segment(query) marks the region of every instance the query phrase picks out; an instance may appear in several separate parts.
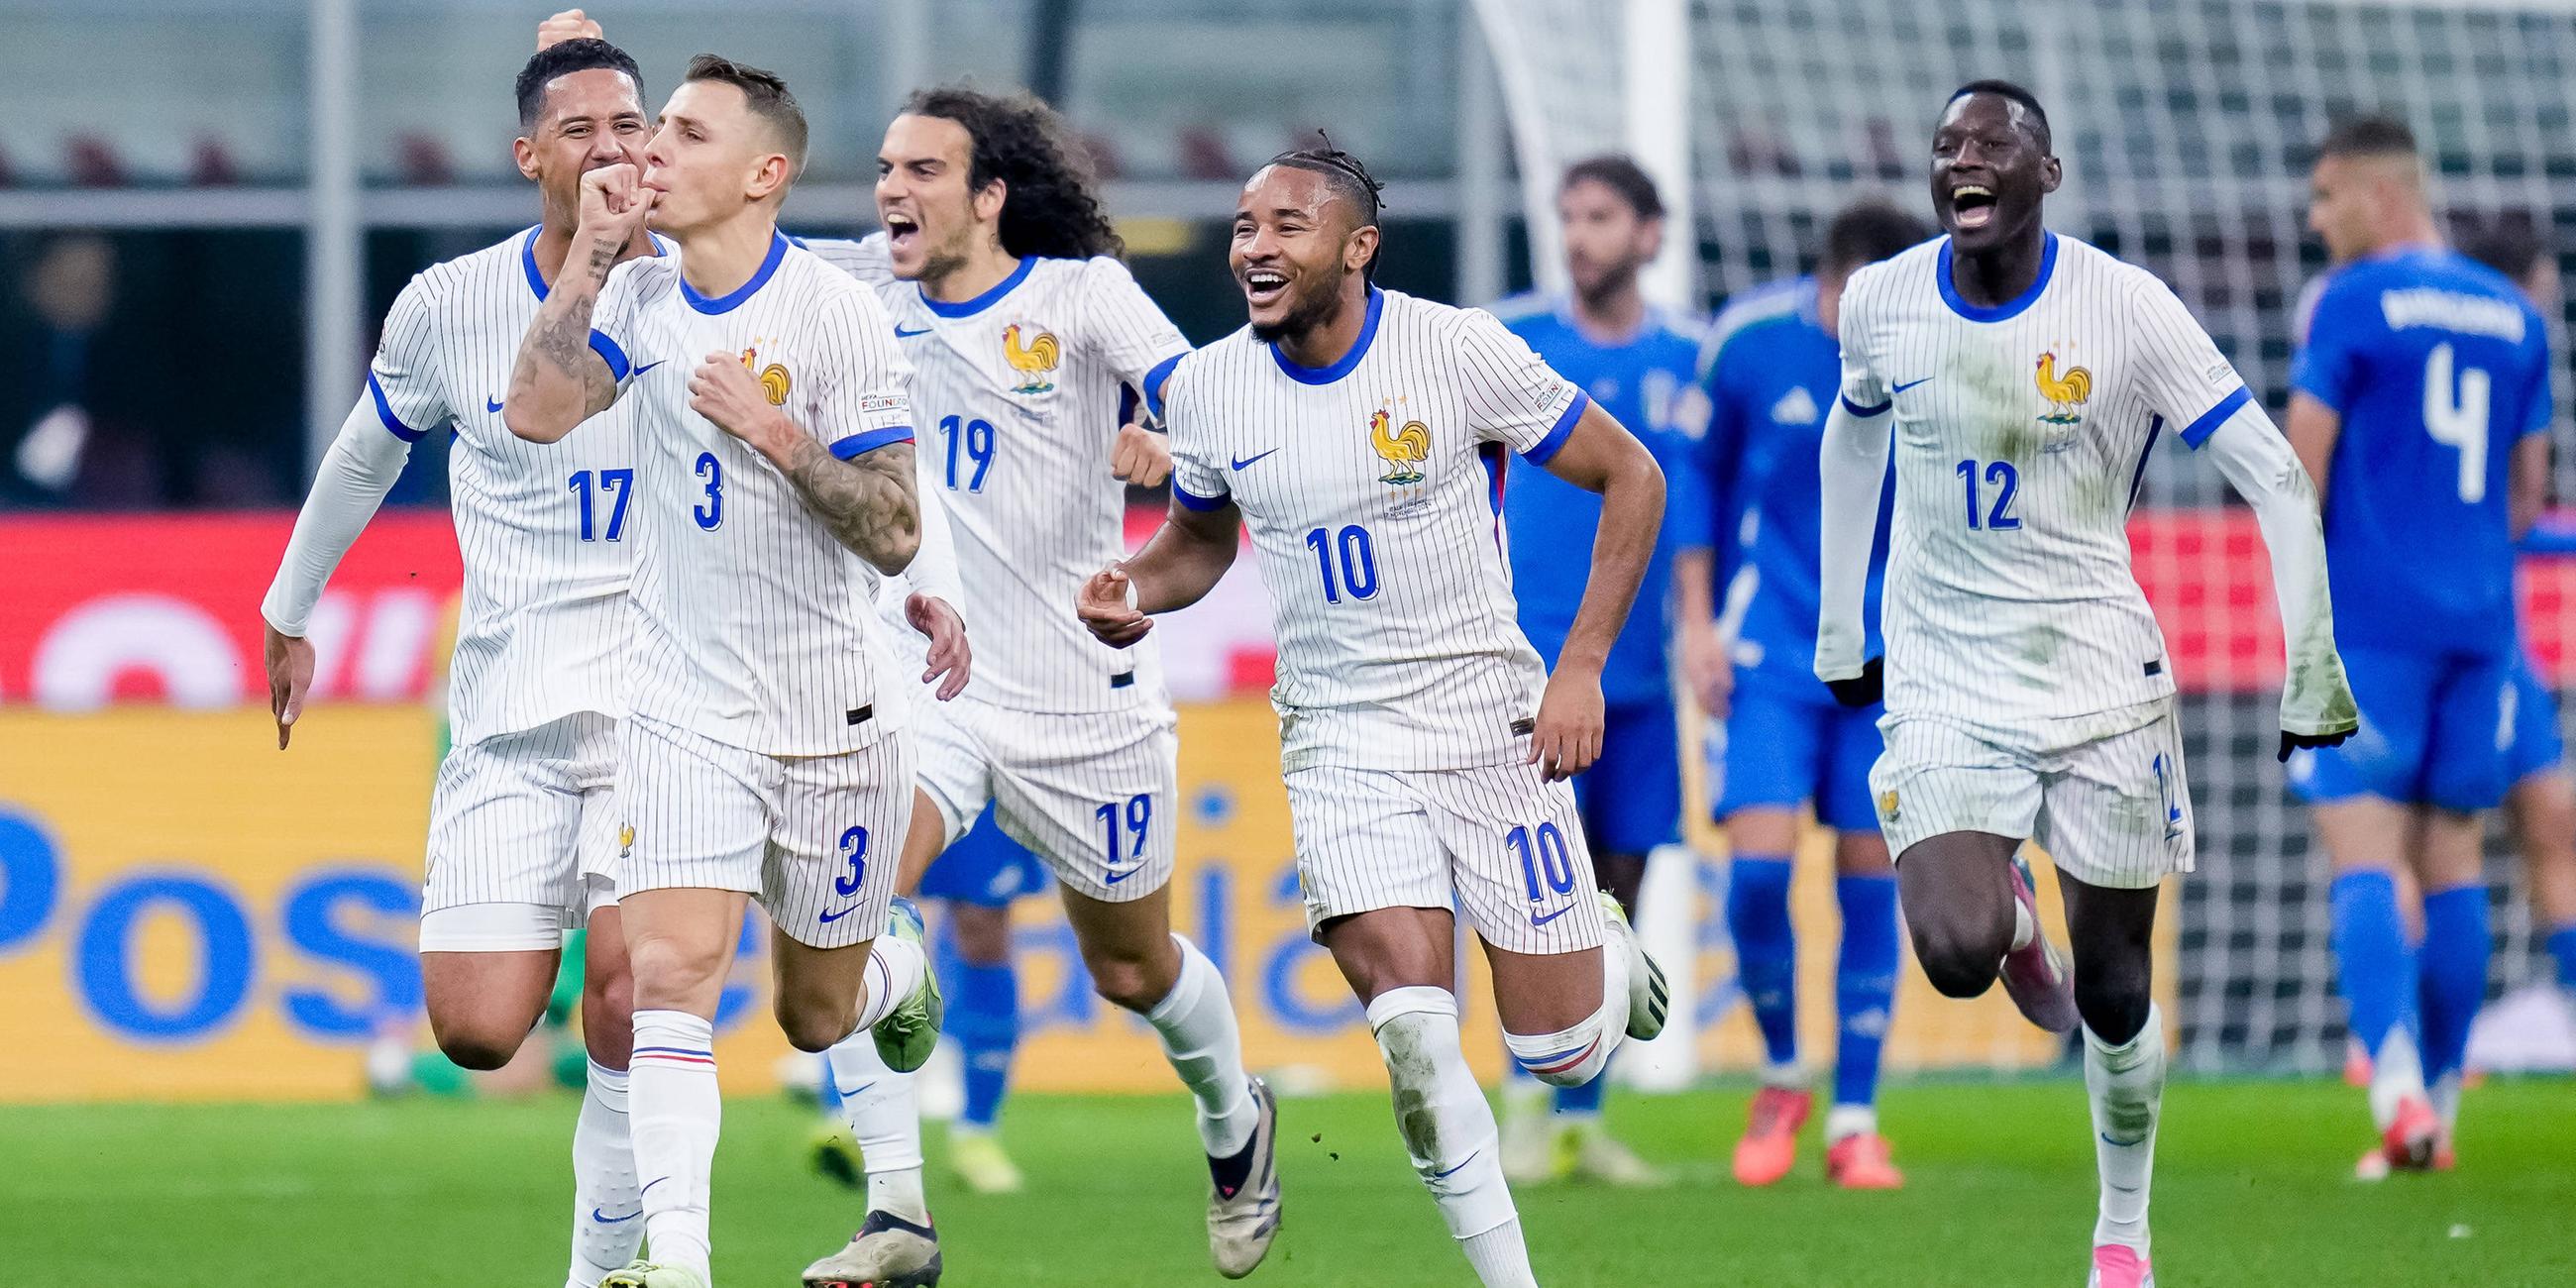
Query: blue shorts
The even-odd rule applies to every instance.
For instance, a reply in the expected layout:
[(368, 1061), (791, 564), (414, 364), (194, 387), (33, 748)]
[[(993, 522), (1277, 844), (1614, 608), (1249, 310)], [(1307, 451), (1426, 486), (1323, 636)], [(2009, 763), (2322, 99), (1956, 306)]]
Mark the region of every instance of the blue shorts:
[(2564, 760), (2564, 745), (2557, 695), (2539, 678), (2526, 653), (2517, 656), (2512, 679), (2513, 695), (2511, 745), (2507, 753), (2509, 784), (2517, 784), (2534, 775), (2560, 768)]
[(1777, 683), (1749, 681), (1749, 672), (1739, 666), (1727, 725), (1716, 817), (1721, 821), (1739, 810), (1761, 807), (1795, 808), (1813, 803), (1819, 823), (1838, 832), (1877, 833), (1881, 829), (1869, 784), (1869, 772), (1884, 748), (1877, 724), (1884, 707), (1846, 708), (1839, 705), (1821, 683), (1813, 684), (1812, 700)]
[(1008, 906), (1015, 898), (1044, 891), (1049, 877), (1041, 860), (1001, 828), (989, 803), (969, 831), (932, 862), (922, 878), (920, 893), (923, 897), (951, 900), (978, 907), (997, 908)]
[(2366, 796), (2469, 813), (2499, 806), (2511, 784), (2513, 677), (2518, 653), (2490, 657), (2347, 647), (2341, 651), (2361, 716), (2360, 730), (2342, 746), (2304, 751), (2292, 757), (2291, 788), (2310, 803), (2323, 804)]
[(1602, 753), (1594, 766), (1571, 781), (1592, 852), (1596, 854), (1646, 856), (1656, 847), (1678, 841), (1681, 812), (1681, 781), (1676, 713), (1669, 700), (1607, 706)]

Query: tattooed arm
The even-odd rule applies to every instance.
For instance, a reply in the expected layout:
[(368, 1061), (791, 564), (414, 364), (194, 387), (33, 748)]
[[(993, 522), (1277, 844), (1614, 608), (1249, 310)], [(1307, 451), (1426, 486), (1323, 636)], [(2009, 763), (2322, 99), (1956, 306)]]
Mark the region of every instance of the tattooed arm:
[(916, 488), (914, 450), (909, 429), (879, 431), (885, 441), (870, 441), (879, 435), (862, 433), (842, 442), (847, 460), (770, 404), (762, 386), (735, 354), (710, 353), (687, 383), (691, 407), (719, 428), (757, 450), (791, 481), (808, 511), (844, 546), (889, 576), (908, 568), (920, 544), (920, 503)]
[(612, 342), (605, 350), (594, 346), (592, 318), (601, 289), (650, 208), (652, 193), (639, 186), (633, 165), (617, 165), (590, 172), (582, 181), (580, 222), (562, 268), (521, 341), (506, 397), (503, 418), (513, 435), (545, 444), (557, 441), (616, 401), (624, 361)]

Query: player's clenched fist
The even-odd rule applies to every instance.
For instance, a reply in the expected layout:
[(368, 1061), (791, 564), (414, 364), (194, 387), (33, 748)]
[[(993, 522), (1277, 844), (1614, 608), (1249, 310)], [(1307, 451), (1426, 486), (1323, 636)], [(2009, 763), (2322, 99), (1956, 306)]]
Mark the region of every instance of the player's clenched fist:
[(1114, 477), (1135, 486), (1150, 488), (1160, 485), (1171, 473), (1171, 458), (1166, 437), (1130, 422), (1121, 428), (1113, 445), (1112, 468)]
[(579, 231), (600, 236), (621, 247), (627, 243), (649, 214), (656, 193), (643, 185), (639, 168), (623, 163), (592, 170), (583, 175), (580, 188)]
[(709, 353), (686, 383), (690, 407), (723, 431), (757, 448), (773, 437), (781, 419), (763, 387), (737, 356), (723, 352)]
[(1527, 762), (1539, 765), (1545, 777), (1552, 781), (1566, 779), (1589, 769), (1600, 757), (1606, 723), (1605, 701), (1597, 673), (1560, 667), (1548, 680), (1533, 727)]
[(603, 30), (599, 23), (590, 19), (579, 8), (557, 12), (541, 22), (537, 32), (536, 49), (540, 52), (556, 44), (575, 39), (603, 39)]
[(1145, 637), (1152, 627), (1152, 620), (1136, 608), (1133, 584), (1121, 564), (1113, 564), (1088, 579), (1077, 598), (1077, 614), (1082, 622), (1097, 638), (1115, 647), (1128, 647)]

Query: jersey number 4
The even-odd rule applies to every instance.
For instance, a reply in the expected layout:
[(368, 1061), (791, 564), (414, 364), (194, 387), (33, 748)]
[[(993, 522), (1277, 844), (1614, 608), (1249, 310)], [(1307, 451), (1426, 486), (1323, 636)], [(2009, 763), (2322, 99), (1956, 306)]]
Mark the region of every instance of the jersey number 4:
[(2424, 380), (2423, 424), (2434, 441), (2458, 449), (2457, 494), (2462, 504), (2481, 504), (2486, 494), (2492, 379), (2489, 372), (2473, 366), (2456, 368), (2453, 347), (2446, 342), (2435, 346), (2428, 356)]
[(1998, 461), (1984, 463), (1982, 473), (1985, 484), (1996, 489), (1990, 510), (1982, 510), (1980, 492), (1980, 461), (1961, 460), (1954, 471), (1964, 480), (1967, 528), (1997, 531), (2013, 530), (2021, 528), (2021, 520), (2011, 512), (2018, 490), (2018, 471), (2010, 462)]

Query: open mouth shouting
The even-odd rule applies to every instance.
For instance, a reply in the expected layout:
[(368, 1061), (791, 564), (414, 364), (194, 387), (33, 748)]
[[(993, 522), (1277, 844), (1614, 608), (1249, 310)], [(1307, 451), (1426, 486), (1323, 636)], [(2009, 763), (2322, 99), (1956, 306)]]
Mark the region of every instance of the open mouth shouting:
[(1257, 267), (1245, 269), (1241, 279), (1247, 301), (1253, 308), (1261, 308), (1283, 300), (1289, 283), (1286, 275), (1276, 269)]
[(1986, 227), (1995, 218), (1996, 196), (1991, 188), (1982, 184), (1964, 183), (1954, 186), (1950, 194), (1952, 222), (1955, 229), (1971, 230)]
[(910, 213), (890, 210), (882, 213), (881, 218), (892, 250), (901, 253), (916, 244), (922, 232), (919, 223)]

